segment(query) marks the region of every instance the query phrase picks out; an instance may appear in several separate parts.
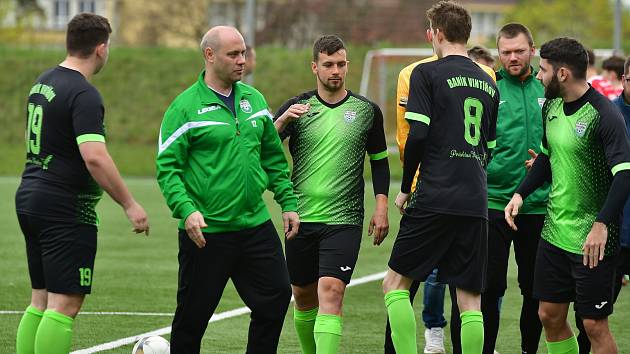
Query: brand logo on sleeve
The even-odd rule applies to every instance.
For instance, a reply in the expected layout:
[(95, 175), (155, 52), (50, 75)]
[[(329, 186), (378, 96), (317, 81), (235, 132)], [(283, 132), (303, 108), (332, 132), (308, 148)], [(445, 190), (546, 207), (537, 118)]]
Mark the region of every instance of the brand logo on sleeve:
[(602, 309), (608, 302), (606, 301), (601, 302), (599, 305), (595, 305), (595, 308), (598, 309)]
[(542, 97), (543, 98), (538, 98), (538, 103), (541, 108), (542, 108), (545, 102), (546, 102), (546, 98)]
[(240, 101), (240, 106), (241, 110), (245, 113), (251, 113), (252, 111), (252, 107), (248, 100), (244, 99)]

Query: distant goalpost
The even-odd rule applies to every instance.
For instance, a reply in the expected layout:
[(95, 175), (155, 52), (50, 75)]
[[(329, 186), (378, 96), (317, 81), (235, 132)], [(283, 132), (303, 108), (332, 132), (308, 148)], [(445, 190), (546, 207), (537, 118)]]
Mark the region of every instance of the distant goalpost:
[[(397, 103), (395, 98), (398, 76), (399, 72), (406, 66), (417, 61), (433, 55), (433, 50), (430, 48), (384, 48), (371, 50), (367, 52), (363, 63), (362, 74), (360, 85), (360, 94), (377, 103), (383, 112), (385, 129), (387, 140), (390, 145), (395, 145), (396, 113), (395, 111)], [(614, 49), (594, 49), (595, 54), (598, 59), (598, 63), (601, 63), (601, 59), (609, 57), (613, 55)], [(499, 54), (496, 49), (489, 49), (495, 57)], [(537, 67), (537, 58), (533, 66)]]

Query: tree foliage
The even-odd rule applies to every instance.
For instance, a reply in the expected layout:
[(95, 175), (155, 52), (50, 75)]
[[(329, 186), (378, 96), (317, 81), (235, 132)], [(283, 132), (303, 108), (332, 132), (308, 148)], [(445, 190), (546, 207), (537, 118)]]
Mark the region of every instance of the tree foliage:
[[(517, 22), (522, 23), (529, 27), (538, 45), (556, 37), (565, 36), (573, 37), (581, 41), (585, 46), (593, 48), (613, 48), (614, 0), (520, 0), (517, 5), (506, 15), (505, 22)], [(629, 9), (625, 7), (622, 16), (622, 46), (628, 51), (630, 47), (630, 24), (628, 20), (630, 13)]]

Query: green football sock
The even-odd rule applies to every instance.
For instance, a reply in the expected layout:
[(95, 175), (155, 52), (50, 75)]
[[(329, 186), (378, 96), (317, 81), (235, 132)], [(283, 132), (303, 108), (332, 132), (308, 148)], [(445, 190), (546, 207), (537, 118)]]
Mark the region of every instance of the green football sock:
[(413, 309), (411, 305), (409, 291), (407, 290), (392, 290), (385, 295), (385, 303), (389, 318), (391, 330), (391, 336), (396, 352), (400, 354), (412, 354), (417, 353), (416, 332), (416, 323)]
[(315, 325), (313, 330), (316, 344), (316, 354), (333, 354), (337, 353), (342, 332), (342, 319), (339, 315), (325, 314), (321, 314), (316, 317)]
[(72, 334), (73, 318), (52, 310), (45, 310), (42, 320), (38, 328), (35, 338), (35, 353), (58, 354), (66, 354), (70, 352), (72, 340)]
[(482, 313), (479, 311), (466, 311), (460, 314), (461, 322), (461, 335), (460, 333), (462, 354), (482, 354), (483, 350), (484, 336), (484, 326)]
[(316, 346), (313, 331), (318, 311), (317, 307), (313, 309), (304, 311), (300, 311), (294, 308), (294, 325), (298, 338), (302, 353), (305, 354), (316, 354)]
[(34, 348), (35, 336), (39, 325), (43, 315), (43, 312), (32, 306), (28, 306), (25, 311), (18, 326), (16, 342), (16, 354), (34, 354)]
[(561, 341), (555, 342), (546, 342), (547, 349), (549, 354), (579, 354), (579, 348), (577, 340), (574, 334), (573, 336), (567, 339)]

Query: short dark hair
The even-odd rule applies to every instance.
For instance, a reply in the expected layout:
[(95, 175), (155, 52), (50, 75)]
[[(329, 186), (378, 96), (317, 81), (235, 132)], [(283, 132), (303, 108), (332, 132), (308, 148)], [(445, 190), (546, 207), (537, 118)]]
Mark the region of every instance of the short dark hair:
[(66, 43), (67, 52), (71, 55), (85, 58), (92, 54), (97, 45), (108, 42), (109, 36), (112, 31), (108, 20), (104, 17), (90, 13), (82, 13), (73, 17), (67, 26)]
[(588, 60), (587, 52), (581, 43), (575, 39), (567, 37), (559, 37), (551, 40), (542, 45), (540, 49), (540, 56), (541, 58), (549, 61), (555, 70), (560, 66), (566, 66), (572, 73), (576, 79), (585, 79)]
[(484, 60), (488, 62), (494, 63), (495, 59), (487, 48), (483, 47), (484, 46), (477, 45), (469, 49), (467, 53), (470, 58), (476, 61), (480, 59)]
[(603, 61), (602, 64), (602, 68), (603, 70), (612, 71), (616, 73), (618, 79), (621, 79), (621, 77), (624, 73), (624, 66), (625, 62), (624, 58), (617, 56), (611, 56)]
[(530, 30), (524, 25), (519, 23), (508, 23), (501, 28), (498, 32), (496, 41), (498, 46), (499, 40), (503, 37), (509, 39), (515, 38), (520, 34), (524, 34), (528, 41), (529, 46), (533, 48), (534, 44), (533, 37)]
[(317, 62), (319, 57), (319, 53), (326, 53), (327, 55), (331, 55), (342, 49), (346, 49), (342, 39), (335, 35), (325, 35), (320, 37), (314, 42), (313, 49), (313, 61)]
[(595, 66), (596, 58), (596, 56), (593, 50), (591, 49), (586, 49), (588, 57), (588, 65), (592, 67), (593, 66)]
[(452, 43), (466, 44), (470, 36), (472, 25), (471, 17), (467, 10), (461, 5), (452, 1), (440, 1), (427, 10), (426, 14), (427, 18), (430, 22), (433, 29), (438, 29), (443, 32), (447, 40)]

